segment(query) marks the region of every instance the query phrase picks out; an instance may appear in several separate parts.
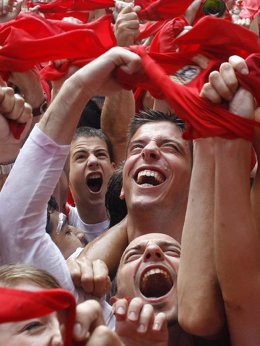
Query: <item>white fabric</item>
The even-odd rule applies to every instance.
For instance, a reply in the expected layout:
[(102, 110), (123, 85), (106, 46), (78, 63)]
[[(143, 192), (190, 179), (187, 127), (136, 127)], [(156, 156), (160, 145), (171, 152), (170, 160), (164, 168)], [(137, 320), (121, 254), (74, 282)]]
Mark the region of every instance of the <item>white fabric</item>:
[[(29, 264), (47, 271), (57, 279), (62, 287), (72, 292), (78, 301), (82, 301), (86, 299), (86, 295), (76, 291), (73, 283), (65, 260), (62, 254), (45, 230), (47, 219), (47, 203), (58, 181), (69, 151), (70, 145), (58, 145), (46, 135), (36, 126), (35, 126), (19, 154), (13, 167), (0, 193), (0, 265), (12, 263), (22, 263)], [(114, 318), (110, 319), (111, 315), (111, 306), (102, 301), (105, 320), (110, 322), (109, 324), (113, 329), (114, 325)]]
[(109, 228), (109, 225), (110, 221), (106, 220), (102, 222), (94, 224), (87, 224), (82, 221), (79, 216), (77, 208), (69, 205), (70, 210), (68, 219), (69, 225), (71, 225), (84, 231), (85, 235), (85, 239), (89, 242), (93, 240)]

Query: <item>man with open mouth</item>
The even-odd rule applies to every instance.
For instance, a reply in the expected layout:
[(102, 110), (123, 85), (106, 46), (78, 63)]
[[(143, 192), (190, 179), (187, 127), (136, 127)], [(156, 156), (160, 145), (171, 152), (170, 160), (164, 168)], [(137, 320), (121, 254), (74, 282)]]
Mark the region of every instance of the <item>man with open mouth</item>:
[(77, 130), (71, 145), (70, 156), (70, 172), (69, 179), (70, 187), (76, 207), (69, 206), (69, 224), (74, 226), (84, 231), (86, 241), (89, 242), (106, 230), (109, 226), (109, 221), (105, 205), (105, 195), (107, 188), (108, 181), (114, 170), (112, 145), (107, 137), (101, 130), (87, 127), (81, 127)]

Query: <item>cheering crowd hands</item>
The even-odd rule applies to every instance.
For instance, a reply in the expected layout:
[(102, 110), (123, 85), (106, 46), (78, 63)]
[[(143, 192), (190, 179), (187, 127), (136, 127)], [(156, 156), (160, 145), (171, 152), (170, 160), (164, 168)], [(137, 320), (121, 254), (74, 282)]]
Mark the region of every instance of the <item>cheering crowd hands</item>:
[(205, 83), (201, 91), (201, 96), (209, 100), (214, 103), (220, 104), (223, 100), (229, 102), (229, 111), (240, 116), (253, 119), (256, 106), (253, 95), (248, 91), (241, 87), (239, 85), (235, 72), (238, 71), (243, 74), (249, 74), (248, 68), (246, 64), (245, 60), (238, 56), (232, 56), (229, 58), (229, 62), (221, 64), (219, 71), (214, 71), (210, 73), (209, 78), (209, 82)]
[(113, 306), (114, 313), (116, 317), (116, 331), (126, 346), (148, 346), (152, 345), (161, 346), (168, 346), (168, 332), (166, 316), (163, 312), (155, 314), (153, 306), (149, 304), (145, 304), (140, 297), (136, 297), (131, 300), (124, 298), (116, 300)]
[(119, 338), (112, 330), (105, 326), (101, 307), (99, 303), (94, 300), (88, 300), (76, 306), (76, 320), (74, 326), (73, 333), (74, 341), (81, 342), (80, 345), (89, 346), (103, 345), (112, 346), (123, 346), (123, 345)]
[(79, 257), (75, 259), (68, 259), (67, 262), (74, 285), (77, 287), (83, 288), (84, 292), (98, 298), (104, 297), (111, 289), (112, 284), (108, 274), (108, 269), (105, 263), (101, 260), (97, 260), (91, 261), (86, 258), (81, 258)]
[[(7, 86), (3, 81), (0, 87), (0, 145), (2, 146), (15, 145), (19, 145), (20, 141), (27, 135), (32, 119), (32, 109), (29, 103), (25, 102), (24, 98), (20, 94), (15, 94), (13, 88)], [(15, 139), (8, 124), (8, 120), (12, 120), (20, 124), (26, 124), (23, 130), (19, 139)]]

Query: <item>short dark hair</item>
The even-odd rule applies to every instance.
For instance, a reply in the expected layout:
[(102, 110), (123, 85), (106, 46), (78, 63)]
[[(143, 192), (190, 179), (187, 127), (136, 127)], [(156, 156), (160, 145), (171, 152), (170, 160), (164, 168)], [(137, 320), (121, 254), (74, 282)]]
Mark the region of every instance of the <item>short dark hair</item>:
[(171, 113), (164, 113), (160, 111), (149, 109), (148, 110), (142, 111), (141, 111), (133, 117), (129, 125), (128, 132), (128, 142), (132, 138), (138, 129), (143, 125), (148, 123), (152, 123), (158, 121), (158, 122), (163, 121), (167, 121), (172, 123), (176, 125), (181, 131), (182, 132), (184, 132), (185, 128), (185, 122), (176, 115), (177, 114)]
[(122, 168), (121, 166), (116, 170), (115, 170), (109, 180), (105, 197), (105, 202), (106, 208), (109, 214), (110, 220), (110, 227), (111, 227), (120, 222), (127, 214), (127, 208), (126, 203), (124, 199), (122, 200), (120, 199), (120, 195), (122, 187), (122, 178), (123, 180), (122, 172)]
[(72, 140), (72, 142), (81, 137), (92, 138), (90, 137), (95, 137), (99, 138), (103, 141), (104, 141), (107, 147), (110, 160), (112, 162), (114, 161), (114, 157), (112, 144), (110, 140), (106, 134), (100, 129), (98, 129), (86, 126), (85, 126), (77, 128), (77, 129)]
[(51, 214), (55, 211), (59, 211), (59, 207), (57, 202), (54, 196), (51, 196), (48, 202), (47, 211), (47, 220), (46, 227), (45, 229), (47, 233), (51, 235), (51, 227), (50, 214)]

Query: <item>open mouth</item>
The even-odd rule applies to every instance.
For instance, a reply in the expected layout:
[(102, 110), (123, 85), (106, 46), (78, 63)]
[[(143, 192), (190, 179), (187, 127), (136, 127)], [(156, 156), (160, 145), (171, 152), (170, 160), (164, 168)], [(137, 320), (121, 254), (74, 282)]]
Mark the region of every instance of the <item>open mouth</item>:
[(163, 183), (166, 179), (166, 177), (161, 173), (157, 171), (151, 170), (145, 169), (147, 170), (142, 170), (137, 173), (135, 177), (135, 180), (138, 185), (147, 186), (157, 186)]
[(86, 179), (86, 183), (91, 192), (99, 192), (101, 189), (103, 183), (103, 179), (101, 174), (100, 173), (97, 173), (93, 174)]
[(147, 298), (157, 298), (161, 297), (165, 295), (170, 291), (173, 286), (173, 282), (172, 278), (169, 273), (165, 270), (160, 268), (154, 268), (145, 272), (142, 276), (140, 282), (140, 290), (143, 296)]

